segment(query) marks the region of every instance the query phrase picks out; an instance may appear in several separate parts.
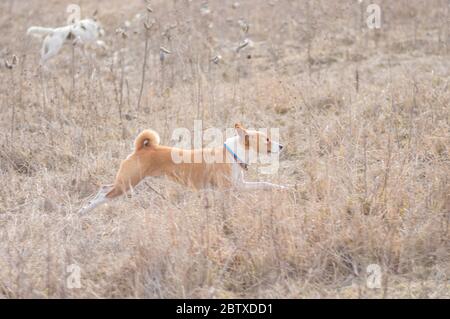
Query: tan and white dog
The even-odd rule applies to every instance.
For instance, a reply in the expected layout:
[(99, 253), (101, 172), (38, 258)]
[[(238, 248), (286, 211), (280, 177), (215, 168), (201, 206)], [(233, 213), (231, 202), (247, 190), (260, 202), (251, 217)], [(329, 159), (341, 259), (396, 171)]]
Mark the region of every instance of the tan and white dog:
[[(287, 187), (266, 182), (251, 182), (245, 181), (243, 171), (247, 169), (248, 164), (246, 160), (252, 152), (258, 154), (279, 153), (284, 146), (273, 141), (264, 133), (257, 131), (245, 129), (242, 125), (236, 123), (235, 128), (237, 135), (227, 139), (222, 147), (195, 149), (183, 149), (160, 145), (160, 139), (158, 134), (152, 130), (145, 130), (139, 134), (134, 143), (135, 147), (134, 152), (127, 157), (121, 164), (113, 185), (103, 186), (97, 194), (80, 212), (87, 212), (100, 205), (125, 193), (134, 187), (146, 177), (153, 176), (164, 176), (183, 185), (198, 189), (212, 188), (265, 189), (286, 189)], [(196, 162), (195, 158), (223, 158), (223, 161), (208, 161), (202, 160)], [(175, 154), (177, 158), (189, 159), (188, 161), (177, 163), (173, 159)]]
[(43, 64), (51, 58), (57, 55), (65, 43), (72, 41), (82, 45), (84, 49), (88, 45), (94, 44), (100, 47), (104, 47), (105, 46), (104, 42), (99, 40), (100, 36), (104, 35), (104, 31), (98, 22), (92, 19), (83, 19), (66, 26), (53, 28), (34, 26), (30, 27), (27, 31), (27, 35), (33, 35), (39, 37), (44, 37), (43, 44), (41, 50), (41, 64)]

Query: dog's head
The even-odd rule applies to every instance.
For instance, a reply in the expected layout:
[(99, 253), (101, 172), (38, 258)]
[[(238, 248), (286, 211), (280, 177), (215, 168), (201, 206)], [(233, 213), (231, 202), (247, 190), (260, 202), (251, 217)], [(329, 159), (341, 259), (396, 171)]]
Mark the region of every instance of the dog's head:
[(254, 130), (248, 130), (241, 125), (240, 123), (236, 123), (235, 126), (236, 131), (239, 137), (239, 143), (244, 147), (246, 151), (252, 151), (258, 154), (262, 154), (279, 153), (283, 149), (283, 145), (279, 144), (279, 143), (272, 140), (272, 138), (263, 132)]

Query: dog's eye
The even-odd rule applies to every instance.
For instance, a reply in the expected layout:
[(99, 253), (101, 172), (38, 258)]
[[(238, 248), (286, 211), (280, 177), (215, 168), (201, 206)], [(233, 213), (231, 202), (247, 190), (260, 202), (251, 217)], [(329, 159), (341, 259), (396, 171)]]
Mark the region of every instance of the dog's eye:
[(270, 142), (269, 138), (267, 138), (266, 141), (269, 142)]

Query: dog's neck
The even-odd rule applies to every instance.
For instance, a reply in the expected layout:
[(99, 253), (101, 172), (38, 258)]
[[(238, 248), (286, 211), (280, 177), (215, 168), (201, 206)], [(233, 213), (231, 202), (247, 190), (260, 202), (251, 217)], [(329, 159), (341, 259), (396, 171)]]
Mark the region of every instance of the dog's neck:
[(248, 166), (247, 159), (248, 152), (245, 149), (245, 148), (239, 140), (239, 136), (236, 136), (229, 138), (225, 141), (224, 146), (226, 149), (228, 154), (233, 158), (233, 162), (239, 164), (242, 168), (246, 170)]

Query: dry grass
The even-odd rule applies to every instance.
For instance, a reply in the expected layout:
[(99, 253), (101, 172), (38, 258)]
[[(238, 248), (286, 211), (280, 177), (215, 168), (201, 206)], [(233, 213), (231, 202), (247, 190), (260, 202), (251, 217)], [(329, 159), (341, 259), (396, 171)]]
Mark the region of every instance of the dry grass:
[[(447, 0), (376, 1), (384, 11), (384, 23), (380, 31), (361, 29), (361, 7), (354, 1), (241, 1), (237, 9), (221, 1), (210, 1), (210, 13), (202, 16), (199, 1), (152, 1), (154, 25), (149, 33), (147, 70), (140, 110), (138, 104), (144, 54), (146, 7), (143, 1), (7, 0), (0, 2), (0, 102), (0, 179), (0, 297), (17, 298), (40, 297), (130, 297), (149, 298), (196, 297), (263, 297), (286, 298), (313, 297), (408, 297), (450, 297), (449, 174), (449, 33)], [(194, 119), (203, 119), (205, 127), (231, 127), (236, 120), (255, 127), (279, 127), (286, 148), (278, 175), (261, 177), (251, 168), (250, 179), (266, 179), (297, 186), (290, 192), (194, 192), (162, 179), (146, 179), (131, 199), (124, 198), (83, 217), (76, 214), (82, 200), (102, 184), (111, 182), (121, 160), (131, 151), (133, 137), (145, 127), (158, 130), (167, 145), (174, 127), (192, 128)], [(65, 8), (70, 2), (80, 3), (85, 15), (99, 9), (99, 18), (106, 30), (107, 52), (97, 52), (96, 73), (79, 52), (66, 47), (44, 74), (37, 69), (39, 42), (26, 38), (25, 31), (31, 25), (63, 25)], [(366, 288), (366, 265), (378, 263), (383, 269), (383, 289)], [(81, 267), (81, 289), (68, 289), (66, 267), (72, 263)], [(247, 36), (253, 43), (236, 54), (234, 48)], [(3, 65), (4, 58), (10, 61), (15, 54), (19, 62), (10, 70)], [(114, 32), (128, 20), (127, 39)], [(172, 51), (161, 64), (159, 53), (160, 45)], [(239, 26), (239, 18), (251, 24), (247, 35)], [(216, 65), (209, 60), (219, 53), (224, 58)]]

